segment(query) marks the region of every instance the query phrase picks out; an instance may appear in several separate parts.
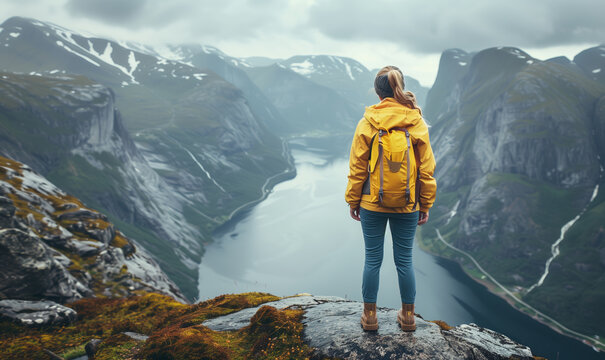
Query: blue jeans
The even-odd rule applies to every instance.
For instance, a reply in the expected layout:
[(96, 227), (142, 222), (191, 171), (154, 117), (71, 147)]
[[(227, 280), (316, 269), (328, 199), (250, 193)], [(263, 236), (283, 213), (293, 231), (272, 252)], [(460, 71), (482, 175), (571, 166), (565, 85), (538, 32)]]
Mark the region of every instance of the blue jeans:
[(416, 291), (414, 271), (412, 263), (412, 248), (418, 220), (418, 212), (408, 213), (388, 213), (371, 211), (361, 208), (360, 213), (361, 222), (365, 244), (365, 264), (363, 273), (362, 294), (365, 303), (376, 303), (379, 284), (379, 275), (383, 257), (384, 240), (387, 221), (389, 222), (390, 228), (392, 234), (394, 259), (397, 271), (400, 294), (402, 303), (414, 304)]

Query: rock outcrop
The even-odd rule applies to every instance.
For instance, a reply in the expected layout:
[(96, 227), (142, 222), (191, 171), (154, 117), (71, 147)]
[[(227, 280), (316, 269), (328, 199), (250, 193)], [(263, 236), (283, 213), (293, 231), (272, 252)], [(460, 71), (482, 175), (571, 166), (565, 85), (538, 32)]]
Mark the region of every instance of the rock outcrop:
[[(517, 343), (505, 336), (488, 329), (481, 328), (474, 324), (462, 325), (447, 330), (435, 322), (426, 321), (416, 314), (417, 330), (414, 332), (402, 332), (397, 323), (397, 309), (378, 308), (379, 330), (375, 333), (361, 330), (359, 321), (363, 307), (361, 303), (334, 297), (306, 296), (298, 296), (264, 304), (279, 309), (304, 309), (303, 321), (304, 327), (304, 341), (314, 349), (314, 358), (383, 359), (407, 358), (432, 360), (445, 359), (533, 359), (531, 351), (528, 347)], [(215, 331), (232, 331), (241, 329), (250, 324), (250, 320), (261, 307), (243, 309), (235, 313), (205, 321), (203, 325)]]
[(61, 302), (69, 302), (83, 297), (93, 295), (92, 291), (72, 276), (60, 262), (53, 255), (53, 250), (42, 242), (35, 234), (29, 234), (20, 229), (0, 229), (0, 266), (2, 270), (0, 274), (0, 292), (9, 298), (26, 299), (48, 299)]
[(0, 300), (0, 315), (17, 321), (24, 325), (31, 326), (51, 326), (69, 324), (75, 321), (77, 316), (76, 312), (72, 309), (61, 305), (51, 301), (37, 301), (15, 300)]
[(4, 298), (28, 300), (50, 300), (62, 303), (69, 302), (85, 297), (100, 295), (113, 297), (133, 295), (143, 291), (153, 291), (166, 294), (182, 301), (186, 301), (176, 285), (163, 272), (152, 258), (140, 246), (116, 229), (108, 220), (106, 216), (85, 206), (77, 199), (66, 194), (27, 166), (6, 158), (0, 157), (0, 247), (0, 293)]
[(359, 322), (363, 304), (338, 298), (303, 295), (281, 298), (265, 293), (251, 293), (224, 295), (196, 304), (185, 305), (166, 296), (150, 293), (145, 295), (116, 299), (89, 298), (80, 300), (68, 305), (82, 315), (70, 325), (59, 329), (53, 326), (37, 327), (27, 326), (0, 318), (0, 328), (11, 328), (11, 338), (0, 337), (0, 358), (42, 358), (46, 349), (60, 355), (85, 347), (94, 350), (95, 358), (106, 358), (110, 353), (112, 358), (161, 359), (309, 359), (474, 359), (533, 359), (530, 349), (488, 329), (483, 329), (471, 324), (450, 328), (446, 323), (425, 321), (417, 315), (417, 331), (410, 333), (401, 332), (396, 321), (396, 310), (380, 308), (378, 313), (380, 325), (378, 332), (363, 332)]

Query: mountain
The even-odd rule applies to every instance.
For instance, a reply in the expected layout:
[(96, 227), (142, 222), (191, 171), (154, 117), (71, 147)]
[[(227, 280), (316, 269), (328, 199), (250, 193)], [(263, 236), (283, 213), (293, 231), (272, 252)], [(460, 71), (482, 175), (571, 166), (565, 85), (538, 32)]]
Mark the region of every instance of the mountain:
[(367, 106), (377, 102), (377, 98), (373, 88), (374, 75), (365, 66), (353, 59), (344, 57), (324, 55), (312, 55), (308, 56), (294, 56), (279, 63), (316, 83), (336, 91), (344, 98), (360, 106), (363, 112), (363, 106)]
[[(4, 122), (24, 125), (4, 138), (3, 153), (23, 161), (87, 203), (106, 212), (125, 232), (141, 241), (155, 255), (162, 256), (161, 265), (191, 299), (197, 294), (197, 270), (204, 243), (209, 241), (211, 232), (230, 218), (237, 209), (266, 195), (269, 186), (293, 173), (286, 144), (268, 130), (269, 115), (262, 117), (254, 109), (264, 108), (262, 96), (248, 101), (243, 91), (208, 69), (200, 69), (189, 63), (162, 57), (157, 49), (76, 33), (56, 25), (23, 18), (13, 17), (4, 22), (0, 34), (0, 67), (11, 72), (29, 73), (31, 77), (27, 80), (22, 76), (6, 88), (17, 99), (33, 99), (20, 102), (16, 110), (8, 110), (13, 105), (8, 103)], [(87, 147), (89, 154), (80, 155), (80, 137), (79, 116), (87, 117), (99, 98), (104, 103), (93, 116), (101, 120), (86, 119), (83, 123), (105, 123), (99, 138), (90, 130), (93, 144)], [(34, 128), (42, 120), (52, 132), (41, 132), (34, 141), (28, 137), (22, 117)], [(105, 96), (71, 99), (71, 92), (79, 93), (77, 81), (85, 83), (86, 93), (98, 88)], [(43, 155), (44, 149), (55, 149), (67, 158), (56, 159), (52, 152)], [(46, 92), (59, 101), (56, 105), (46, 106)], [(21, 75), (4, 74), (8, 82)], [(61, 126), (63, 113), (72, 118)], [(63, 78), (68, 78), (66, 86), (57, 85)], [(62, 140), (73, 141), (63, 150)], [(33, 149), (37, 151), (36, 155), (27, 154)], [(120, 125), (112, 126), (117, 117)], [(77, 79), (68, 74), (81, 74)], [(109, 143), (119, 141), (117, 147)]]
[(277, 63), (281, 62), (283, 59), (271, 58), (256, 56), (251, 56), (253, 57), (246, 57), (241, 60), (245, 61), (248, 65), (255, 67), (264, 66), (268, 66)]
[[(438, 166), (436, 176), (439, 185), (437, 205), (431, 213), (431, 222), (422, 228), (422, 243), (430, 250), (462, 262), (474, 277), (487, 278), (468, 258), (446, 246), (441, 239), (472, 256), (483, 269), (516, 297), (572, 329), (590, 335), (604, 335), (602, 324), (605, 319), (599, 304), (605, 303), (605, 263), (601, 254), (605, 253), (602, 222), (605, 198), (599, 188), (603, 189), (603, 109), (605, 86), (578, 71), (577, 66), (586, 66), (562, 61), (541, 61), (516, 48), (500, 47), (469, 54), (460, 50), (448, 50), (442, 54), (438, 77), (429, 94), (425, 114), (432, 125), (431, 136)], [(540, 315), (539, 319), (553, 325), (552, 321)]]
[(605, 45), (601, 45), (601, 46), (590, 48), (583, 51), (576, 55), (573, 60), (573, 63), (580, 67), (585, 72), (586, 76), (604, 85), (605, 85)]
[(457, 84), (467, 72), (470, 64), (471, 54), (459, 49), (450, 49), (443, 52), (440, 61), (437, 76), (435, 82), (427, 93), (426, 104), (423, 113), (425, 118), (429, 119), (431, 124), (435, 124), (441, 120), (440, 116), (448, 111), (452, 107), (458, 104), (446, 102), (451, 99), (456, 99), (455, 95), (450, 97), (451, 92), (459, 91)]
[(0, 274), (0, 295), (2, 299), (47, 300), (67, 302), (90, 296), (119, 297), (154, 291), (169, 295), (183, 302), (184, 298), (173, 282), (168, 278), (145, 250), (114, 227), (104, 215), (83, 205), (80, 200), (64, 192), (27, 166), (0, 156)]
[(137, 148), (123, 125), (121, 115), (115, 108), (114, 94), (107, 88), (81, 76), (69, 76), (47, 77), (6, 73), (0, 73), (0, 128), (0, 154), (27, 163), (54, 183), (80, 198), (89, 206), (102, 210), (127, 233), (142, 242), (157, 258), (165, 269), (180, 285), (195, 284), (196, 278), (195, 264), (201, 255), (200, 232), (185, 219), (183, 207), (192, 202), (159, 176)]
[(203, 69), (208, 69), (217, 74), (241, 91), (255, 117), (261, 119), (264, 124), (271, 128), (280, 126), (284, 121), (279, 113), (270, 99), (266, 98), (261, 90), (250, 79), (244, 70), (251, 67), (246, 60), (232, 57), (211, 46), (203, 45), (168, 45), (158, 50), (158, 55)]
[(263, 67), (255, 67), (246, 69), (247, 74), (264, 93), (267, 98), (271, 99), (277, 109), (281, 113), (284, 120), (283, 126), (276, 127), (279, 133), (286, 134), (298, 134), (323, 132), (347, 133), (352, 130), (362, 115), (362, 111), (356, 111), (356, 106), (347, 99), (343, 97), (334, 90), (316, 83), (280, 64)]
[[(379, 69), (370, 70), (356, 60), (350, 58), (344, 57), (325, 55), (310, 55), (308, 56), (295, 56), (280, 62), (279, 63), (316, 83), (337, 91), (342, 97), (352, 102), (363, 111), (364, 107), (377, 103), (379, 100), (374, 90), (373, 84), (375, 76)], [(429, 89), (421, 86), (419, 82), (411, 76), (404, 75), (405, 86), (405, 90), (409, 90), (415, 93), (420, 106), (424, 106), (426, 95)]]

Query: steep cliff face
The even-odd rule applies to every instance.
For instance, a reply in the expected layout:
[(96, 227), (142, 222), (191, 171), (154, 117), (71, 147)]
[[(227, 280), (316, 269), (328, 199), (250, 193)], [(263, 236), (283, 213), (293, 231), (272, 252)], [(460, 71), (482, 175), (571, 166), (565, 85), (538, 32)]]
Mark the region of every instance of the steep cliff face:
[(171, 296), (184, 302), (184, 297), (145, 250), (114, 227), (105, 216), (85, 206), (77, 199), (65, 193), (27, 166), (0, 156), (0, 270), (0, 294), (2, 298), (25, 300), (50, 300), (64, 303), (91, 296), (127, 296), (146, 291), (157, 291)]
[(437, 77), (434, 84), (428, 92), (426, 100), (426, 104), (423, 112), (426, 118), (431, 120), (431, 124), (435, 124), (443, 118), (445, 113), (456, 109), (458, 102), (457, 100), (460, 90), (457, 82), (467, 73), (472, 55), (460, 49), (450, 49), (443, 52), (440, 61)]
[(120, 113), (116, 110), (112, 91), (83, 77), (47, 77), (1, 73), (0, 78), (0, 123), (4, 129), (0, 143), (0, 150), (3, 155), (32, 164), (33, 168), (46, 176), (63, 188), (67, 189), (90, 205), (107, 211), (116, 221), (147, 229), (147, 236), (139, 236), (141, 232), (131, 231), (157, 255), (161, 255), (167, 270), (172, 273), (182, 273), (191, 282), (195, 283), (195, 264), (201, 255), (200, 234), (183, 216), (183, 207), (188, 201), (157, 174), (139, 152), (122, 124)]
[[(439, 185), (438, 204), (431, 216), (432, 223), (423, 229), (423, 238), (437, 251), (447, 253), (437, 236), (437, 229), (448, 242), (469, 253), (501, 283), (556, 319), (563, 319), (560, 313), (542, 305), (544, 296), (552, 296), (564, 285), (548, 274), (552, 267), (566, 267), (561, 262), (567, 255), (552, 247), (559, 237), (564, 237), (566, 246), (583, 247), (584, 241), (573, 236), (573, 230), (566, 236), (563, 227), (586, 209), (597, 205), (600, 200), (596, 197), (602, 178), (600, 150), (602, 142), (598, 122), (599, 99), (605, 94), (605, 88), (578, 71), (577, 66), (559, 61), (541, 61), (516, 48), (491, 48), (472, 55), (457, 51), (443, 52), (438, 80), (429, 95), (426, 115), (432, 125), (431, 136), (438, 164), (436, 175)], [(586, 308), (576, 309), (566, 306), (572, 312), (565, 318), (578, 329), (596, 331), (597, 320), (586, 314)], [(595, 259), (574, 251), (572, 263), (590, 264), (590, 277), (600, 278), (596, 269), (603, 267)], [(585, 286), (577, 286), (563, 296), (558, 292), (557, 300), (569, 305)], [(541, 286), (551, 282), (550, 294), (533, 295)]]

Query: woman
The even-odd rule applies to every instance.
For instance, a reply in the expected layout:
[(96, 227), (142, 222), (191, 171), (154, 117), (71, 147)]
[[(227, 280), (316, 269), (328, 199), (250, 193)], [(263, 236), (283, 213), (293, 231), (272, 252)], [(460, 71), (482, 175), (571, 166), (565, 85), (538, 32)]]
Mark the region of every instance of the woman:
[[(428, 221), (429, 211), (435, 200), (436, 182), (433, 177), (435, 162), (429, 139), (428, 128), (422, 116), (413, 93), (404, 90), (403, 73), (395, 66), (386, 66), (377, 73), (374, 84), (380, 103), (366, 108), (364, 116), (358, 123), (353, 140), (350, 155), (350, 169), (345, 198), (350, 207), (350, 215), (354, 219), (361, 222), (365, 245), (365, 264), (363, 273), (362, 292), (365, 307), (360, 321), (364, 330), (377, 330), (376, 304), (379, 281), (379, 272), (383, 257), (383, 248), (386, 225), (388, 220), (392, 234), (394, 258), (397, 271), (402, 307), (398, 314), (398, 322), (404, 331), (414, 331), (416, 327), (414, 318), (415, 278), (412, 263), (412, 247), (417, 225), (423, 225)], [(398, 176), (403, 179), (394, 190), (386, 187), (397, 182), (386, 178)], [(406, 194), (389, 199), (390, 193)], [(392, 160), (399, 153), (401, 162)]]

